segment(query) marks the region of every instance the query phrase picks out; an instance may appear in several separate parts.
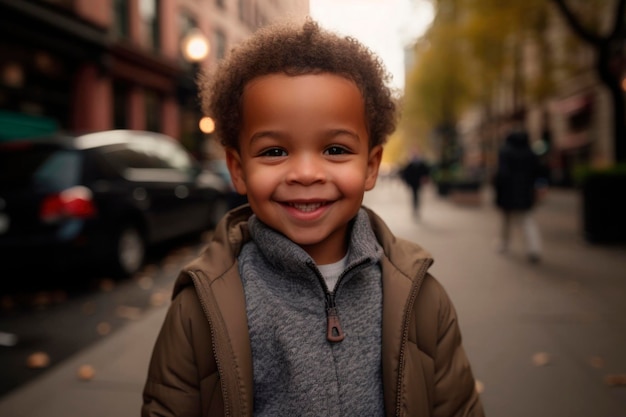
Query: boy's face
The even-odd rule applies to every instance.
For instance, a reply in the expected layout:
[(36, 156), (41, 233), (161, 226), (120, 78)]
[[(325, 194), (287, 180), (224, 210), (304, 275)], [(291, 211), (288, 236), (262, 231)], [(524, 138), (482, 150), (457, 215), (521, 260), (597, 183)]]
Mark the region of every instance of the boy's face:
[(298, 244), (320, 265), (338, 261), (346, 254), (346, 238), (348, 223), (357, 213), (361, 205), (364, 192), (374, 188), (382, 155), (382, 146), (369, 149), (369, 138), (366, 124), (363, 98), (355, 83), (338, 75), (326, 74), (291, 76), (280, 74), (271, 74), (254, 79), (245, 87), (243, 97), (243, 123), (239, 140), (239, 151), (227, 149), (227, 161), (237, 192), (247, 195), (252, 209), (260, 220)]

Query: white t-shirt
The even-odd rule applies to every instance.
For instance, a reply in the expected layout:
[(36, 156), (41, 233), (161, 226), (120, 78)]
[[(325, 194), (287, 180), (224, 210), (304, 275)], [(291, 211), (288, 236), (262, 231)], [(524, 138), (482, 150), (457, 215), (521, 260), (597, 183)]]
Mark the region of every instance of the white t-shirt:
[(318, 265), (318, 268), (325, 280), (328, 288), (331, 293), (335, 291), (334, 290), (340, 275), (344, 271), (347, 264), (347, 254), (342, 259), (334, 263), (330, 264), (322, 265)]

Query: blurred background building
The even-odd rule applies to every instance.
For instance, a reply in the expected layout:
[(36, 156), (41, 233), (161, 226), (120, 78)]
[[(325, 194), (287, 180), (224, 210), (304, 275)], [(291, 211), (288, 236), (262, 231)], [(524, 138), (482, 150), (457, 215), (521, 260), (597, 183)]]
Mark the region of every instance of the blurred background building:
[(407, 113), (402, 127), (408, 140), (421, 141), (420, 146), (430, 151), (434, 161), (444, 168), (448, 177), (463, 177), (481, 171), (487, 181), (495, 170), (498, 149), (502, 142), (508, 121), (513, 114), (523, 112), (535, 151), (541, 155), (553, 185), (569, 187), (576, 185), (576, 173), (583, 169), (609, 167), (626, 163), (626, 5), (625, 0), (597, 0), (575, 1), (549, 0), (511, 0), (506, 2), (438, 0), (434, 19), (428, 32), (406, 51), (407, 62), (415, 62), (407, 72), (405, 98)]
[[(82, 132), (118, 128), (139, 129), (161, 132), (180, 139), (185, 146), (198, 154), (207, 147), (204, 141), (207, 136), (200, 129), (201, 116), (195, 80), (200, 70), (211, 66), (224, 56), (227, 50), (260, 27), (285, 14), (303, 16), (309, 12), (309, 0), (0, 0), (0, 139), (35, 134), (57, 129)], [(210, 121), (203, 125), (208, 133), (211, 129)]]

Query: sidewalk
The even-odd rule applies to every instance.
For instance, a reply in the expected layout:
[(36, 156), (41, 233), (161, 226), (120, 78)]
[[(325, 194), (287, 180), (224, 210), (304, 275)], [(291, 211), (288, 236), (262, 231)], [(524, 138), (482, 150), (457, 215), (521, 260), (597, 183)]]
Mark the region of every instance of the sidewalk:
[[(531, 265), (526, 260), (519, 235), (509, 254), (496, 254), (493, 246), (498, 227), (497, 214), (491, 206), (488, 193), (482, 206), (460, 206), (439, 198), (429, 189), (424, 190), (422, 215), (419, 220), (412, 219), (407, 191), (397, 182), (383, 179), (374, 190), (366, 195), (365, 204), (377, 211), (397, 235), (418, 241), (435, 256), (432, 271), (447, 289), (458, 311), (466, 349), (476, 376), (484, 390), (482, 396), (488, 417), (626, 417), (626, 386), (609, 386), (606, 377), (626, 374), (626, 248), (591, 246), (585, 243), (579, 230), (577, 195), (571, 191), (553, 190), (545, 203), (536, 212), (544, 239), (544, 258), (540, 265)], [(156, 307), (99, 343), (52, 369), (41, 377), (0, 399), (0, 417), (130, 417), (139, 415), (142, 389), (153, 344), (167, 308)], [(89, 381), (79, 380), (76, 372), (83, 363), (95, 368), (95, 377)]]
[[(38, 379), (9, 393), (6, 397), (0, 399), (0, 416), (9, 417), (121, 417), (140, 416), (141, 394), (153, 345), (166, 311), (166, 307), (159, 307), (148, 311), (139, 320), (131, 322), (107, 338), (61, 364), (57, 365)], [(83, 381), (78, 376), (78, 369), (85, 364), (92, 366), (96, 372), (93, 380)]]
[(424, 202), (419, 220), (407, 223), (410, 204), (402, 185), (388, 181), (380, 183), (366, 199), (380, 213), (397, 235), (417, 241), (434, 255), (435, 262), (431, 270), (447, 289), (457, 309), (465, 347), (472, 364), (475, 376), (484, 390), (481, 395), (488, 417), (626, 417), (626, 385), (610, 385), (626, 375), (626, 246), (613, 247), (588, 244), (583, 238), (580, 219), (580, 200), (576, 191), (552, 189), (546, 200), (536, 208), (535, 215), (543, 237), (542, 263), (534, 265), (527, 261), (520, 230), (513, 235), (513, 244), (508, 253), (500, 254), (495, 250), (500, 221), (489, 189), (485, 191), (480, 206), (461, 206), (436, 197), (432, 189), (424, 190)]

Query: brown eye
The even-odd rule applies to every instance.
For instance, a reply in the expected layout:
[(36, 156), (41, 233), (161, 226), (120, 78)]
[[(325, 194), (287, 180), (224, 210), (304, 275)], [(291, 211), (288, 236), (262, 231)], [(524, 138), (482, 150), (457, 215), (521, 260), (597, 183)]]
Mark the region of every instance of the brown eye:
[(331, 146), (325, 150), (325, 154), (332, 155), (341, 155), (345, 154), (350, 153), (346, 148), (339, 146)]
[(272, 148), (264, 151), (260, 154), (260, 156), (271, 157), (282, 157), (287, 155), (286, 151), (283, 150), (278, 148)]

